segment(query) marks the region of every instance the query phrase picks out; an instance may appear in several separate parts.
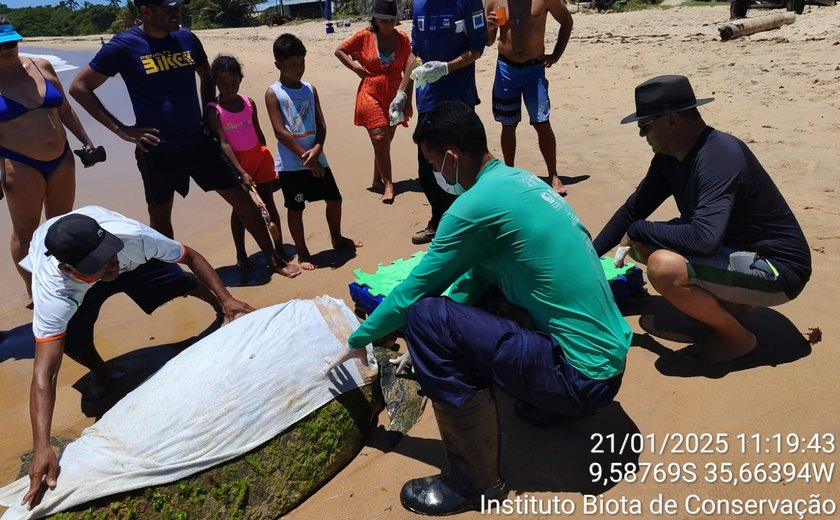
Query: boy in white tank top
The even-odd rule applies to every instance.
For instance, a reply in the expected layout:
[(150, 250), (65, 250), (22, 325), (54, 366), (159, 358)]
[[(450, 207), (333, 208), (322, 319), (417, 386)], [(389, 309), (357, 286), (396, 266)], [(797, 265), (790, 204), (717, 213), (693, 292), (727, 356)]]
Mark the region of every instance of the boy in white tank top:
[(326, 133), (326, 127), (316, 88), (301, 79), (305, 70), (306, 49), (298, 38), (290, 34), (283, 34), (276, 39), (273, 46), (275, 65), (280, 71), (280, 78), (266, 90), (265, 99), (274, 134), (278, 141), (275, 165), (284, 197), (284, 205), (288, 211), (288, 224), (297, 252), (300, 266), (309, 271), (318, 267), (312, 263), (312, 256), (305, 242), (302, 214), (306, 201), (324, 200), (326, 204), (326, 216), (333, 248), (355, 248), (363, 246), (361, 241), (345, 237), (341, 233), (341, 196), (323, 150)]

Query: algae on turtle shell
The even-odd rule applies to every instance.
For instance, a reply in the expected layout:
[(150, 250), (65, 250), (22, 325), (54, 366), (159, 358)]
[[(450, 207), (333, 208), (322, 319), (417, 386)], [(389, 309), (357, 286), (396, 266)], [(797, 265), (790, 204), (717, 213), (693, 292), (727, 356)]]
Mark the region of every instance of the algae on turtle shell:
[(383, 405), (382, 398), (378, 385), (368, 385), (339, 396), (263, 445), (246, 454), (203, 472), (169, 484), (142, 489), (100, 499), (69, 511), (58, 513), (47, 517), (58, 520), (136, 520), (146, 519), (187, 520), (210, 519), (251, 520), (274, 519), (290, 511), (336, 474), (355, 457)]

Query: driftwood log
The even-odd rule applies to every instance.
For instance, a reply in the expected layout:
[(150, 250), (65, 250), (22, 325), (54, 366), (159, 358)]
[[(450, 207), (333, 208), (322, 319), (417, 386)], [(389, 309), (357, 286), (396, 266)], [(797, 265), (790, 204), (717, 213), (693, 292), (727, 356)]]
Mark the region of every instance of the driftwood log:
[(735, 38), (769, 30), (780, 28), (781, 26), (794, 23), (796, 18), (796, 14), (791, 12), (775, 14), (752, 18), (736, 20), (729, 22), (718, 28), (722, 41), (727, 41)]

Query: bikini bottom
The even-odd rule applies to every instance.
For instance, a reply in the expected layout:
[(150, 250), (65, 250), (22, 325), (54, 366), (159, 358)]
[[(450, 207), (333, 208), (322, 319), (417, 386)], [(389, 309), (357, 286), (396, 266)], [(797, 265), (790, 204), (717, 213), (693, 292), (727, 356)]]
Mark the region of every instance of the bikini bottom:
[(66, 142), (64, 149), (60, 155), (56, 158), (51, 160), (37, 160), (30, 157), (8, 149), (0, 147), (0, 157), (1, 157), (27, 165), (39, 171), (46, 180), (59, 166), (70, 149), (69, 142)]

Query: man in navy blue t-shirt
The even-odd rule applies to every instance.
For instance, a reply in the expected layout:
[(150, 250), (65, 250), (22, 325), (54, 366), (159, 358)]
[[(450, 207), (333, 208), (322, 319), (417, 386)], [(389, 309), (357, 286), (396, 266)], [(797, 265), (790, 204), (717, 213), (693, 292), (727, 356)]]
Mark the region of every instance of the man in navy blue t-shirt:
[[(134, 0), (143, 20), (142, 24), (114, 36), (79, 74), (70, 87), (70, 93), (92, 116), (122, 139), (136, 145), (135, 157), (143, 180), (151, 227), (170, 238), (174, 236), (171, 219), (174, 192), (186, 197), (191, 177), (204, 191), (216, 190), (234, 209), (237, 215), (259, 245), (273, 271), (292, 277), (300, 273), (299, 267), (286, 265), (274, 249), (270, 236), (256, 206), (241, 187), (236, 170), (226, 159), (219, 145), (202, 129), (202, 107), (214, 97), (215, 91), (206, 54), (199, 39), (188, 30), (180, 27), (180, 6), (184, 0)], [(127, 87), (136, 121), (134, 126), (124, 125), (106, 109), (94, 92), (109, 78), (120, 74)], [(201, 105), (196, 90), (196, 73), (200, 79)]]
[[(646, 175), (635, 191), (618, 210), (593, 242), (597, 255), (603, 255), (616, 245), (630, 248), (631, 256), (646, 265), (649, 281), (660, 294), (681, 311), (711, 328), (714, 336), (684, 351), (689, 357), (706, 362), (720, 362), (747, 355), (757, 347), (756, 336), (742, 326), (737, 317), (754, 307), (780, 305), (800, 295), (811, 274), (810, 251), (803, 232), (783, 196), (747, 145), (735, 137), (707, 126), (696, 107), (713, 100), (696, 98), (687, 77), (670, 75), (655, 77), (639, 85), (635, 93), (637, 111), (623, 119), (622, 123), (637, 122), (640, 136), (644, 137), (655, 153)], [(681, 217), (664, 222), (646, 220), (669, 197), (674, 198)]]
[[(443, 101), (461, 101), (472, 107), (480, 103), (475, 82), (475, 61), (480, 57), (487, 42), (487, 33), (482, 0), (415, 0), (413, 4), (412, 51), (423, 63), (412, 74), (412, 78), (417, 78), (416, 102), (418, 115), (417, 124), (422, 125), (426, 118), (426, 114)], [(412, 236), (412, 243), (419, 244), (431, 242), (434, 236), (441, 217), (456, 197), (437, 184), (431, 167), (418, 146), (418, 166), (420, 183), (432, 209), (432, 215), (427, 227)], [(403, 99), (409, 79), (406, 75), (395, 100)], [(402, 112), (402, 103), (396, 109)], [(396, 106), (392, 103), (392, 114)]]

